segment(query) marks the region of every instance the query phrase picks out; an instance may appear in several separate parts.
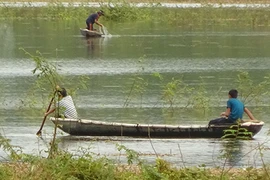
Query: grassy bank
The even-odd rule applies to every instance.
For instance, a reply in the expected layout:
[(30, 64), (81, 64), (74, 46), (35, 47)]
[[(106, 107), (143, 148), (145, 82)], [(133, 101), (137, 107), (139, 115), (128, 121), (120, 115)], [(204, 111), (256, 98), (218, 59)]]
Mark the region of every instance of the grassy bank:
[[(48, 147), (48, 157), (35, 156), (22, 153), (20, 149), (9, 144), (8, 140), (4, 138), (0, 135), (0, 146), (9, 156), (9, 161), (0, 163), (0, 179), (7, 180), (76, 180), (128, 180), (126, 179), (135, 180), (192, 180), (196, 179), (207, 180), (255, 180), (263, 180), (270, 179), (270, 168), (269, 164), (265, 164), (263, 158), (263, 150), (261, 145), (254, 149), (258, 149), (262, 157), (258, 159), (256, 163), (262, 162), (262, 167), (260, 168), (249, 167), (241, 168), (237, 168), (232, 165), (226, 165), (227, 160), (232, 158), (230, 154), (234, 151), (222, 153), (219, 160), (224, 162), (224, 165), (220, 167), (214, 167), (208, 168), (203, 165), (196, 167), (186, 167), (183, 160), (183, 164), (178, 164), (177, 167), (158, 157), (158, 153), (154, 163), (150, 164), (146, 160), (141, 159), (140, 154), (122, 145), (116, 145), (119, 155), (126, 156), (126, 162), (118, 162), (118, 160), (113, 160), (109, 159), (105, 156), (101, 157), (95, 154), (89, 153), (90, 149), (77, 148), (76, 154), (81, 154), (79, 155), (74, 155), (68, 152), (58, 149), (58, 144), (52, 141)], [(236, 138), (233, 142), (237, 142)]]
[[(267, 0), (125, 0), (125, 2), (136, 3), (141, 3), (139, 2), (148, 3), (159, 3), (157, 2), (166, 3), (246, 3), (250, 4), (255, 3), (269, 3), (269, 1)], [(22, 0), (16, 1), (18, 0), (9, 0), (9, 2), (72, 2), (70, 3), (75, 2), (112, 2), (112, 0)]]
[(105, 160), (97, 159), (99, 160), (89, 160), (81, 158), (79, 160), (65, 159), (65, 160), (57, 158), (56, 160), (41, 160), (37, 163), (9, 163), (0, 165), (0, 178), (7, 180), (41, 180), (45, 179), (56, 180), (85, 180), (89, 179), (108, 180), (124, 180), (128, 179), (133, 180), (145, 180), (149, 179), (154, 180), (167, 180), (192, 180), (196, 179), (209, 180), (215, 180), (219, 179), (226, 180), (245, 180), (250, 179), (263, 180), (270, 179), (264, 169), (259, 169), (249, 168), (245, 169), (241, 168), (229, 169), (214, 168), (210, 169), (193, 167), (194, 168), (176, 168), (172, 167), (164, 161), (158, 159), (156, 165), (140, 165), (136, 166), (126, 165), (121, 165), (109, 163)]
[(197, 167), (184, 167), (178, 168), (173, 166), (169, 163), (157, 157), (155, 164), (149, 164), (140, 159), (139, 155), (135, 152), (119, 145), (118, 150), (124, 150), (127, 157), (127, 161), (126, 164), (114, 162), (105, 157), (97, 158), (87, 152), (87, 150), (84, 150), (83, 155), (79, 157), (73, 156), (72, 154), (58, 150), (54, 150), (52, 154), (47, 158), (32, 156), (21, 154), (13, 154), (13, 161), (6, 163), (0, 163), (0, 179), (11, 180), (41, 180), (45, 179), (56, 180), (86, 180), (90, 179), (107, 180), (127, 180), (125, 179), (138, 180), (187, 180), (201, 179), (204, 180), (215, 180), (219, 179), (226, 180), (242, 180), (253, 179), (262, 180), (269, 179), (270, 168), (267, 166), (260, 168), (246, 167), (248, 168), (220, 167), (215, 168)]

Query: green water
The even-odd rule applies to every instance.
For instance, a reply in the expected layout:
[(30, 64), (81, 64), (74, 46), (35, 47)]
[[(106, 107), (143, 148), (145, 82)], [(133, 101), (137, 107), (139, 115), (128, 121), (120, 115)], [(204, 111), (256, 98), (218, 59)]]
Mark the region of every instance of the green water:
[[(32, 54), (38, 50), (51, 62), (57, 65), (59, 73), (68, 79), (65, 85), (69, 89), (77, 82), (72, 79), (81, 75), (85, 75), (89, 77), (88, 89), (78, 91), (74, 99), (81, 118), (121, 122), (144, 123), (191, 124), (206, 124), (209, 120), (217, 117), (221, 111), (225, 110), (228, 90), (236, 86), (235, 80), (240, 70), (247, 71), (254, 82), (261, 82), (265, 76), (269, 74), (270, 64), (269, 58), (270, 54), (270, 33), (268, 28), (233, 27), (224, 29), (220, 27), (181, 27), (157, 22), (113, 23), (103, 22), (110, 35), (100, 38), (86, 39), (80, 35), (79, 28), (84, 28), (84, 22), (69, 21), (19, 20), (15, 21), (2, 21), (0, 25), (0, 59), (1, 63), (0, 70), (1, 113), (0, 118), (2, 134), (11, 139), (13, 144), (23, 147), (24, 152), (36, 154), (46, 147), (35, 135), (43, 118), (43, 111), (37, 116), (25, 103), (30, 93), (29, 89), (36, 80), (31, 72), (35, 67), (32, 61), (18, 48), (23, 48)], [(213, 165), (212, 156), (218, 157), (218, 150), (223, 148), (221, 140), (191, 140), (155, 140), (156, 150), (174, 163), (181, 163), (174, 159), (174, 154), (179, 154), (178, 144), (181, 144), (182, 151), (188, 165), (206, 164)], [(207, 97), (210, 99), (209, 111), (205, 114), (203, 110), (197, 110), (190, 108), (185, 108), (187, 104), (187, 98), (183, 95), (175, 101), (173, 115), (168, 113), (166, 109), (169, 105), (165, 103), (161, 99), (164, 86), (173, 79), (181, 79), (186, 85), (198, 91), (203, 79)], [(239, 153), (243, 155), (252, 147), (267, 140), (269, 105), (269, 100), (267, 96), (258, 107), (254, 102), (247, 105), (253, 112), (256, 118), (264, 120), (266, 124), (262, 131), (256, 136), (254, 141), (241, 143), (243, 150)], [(80, 146), (90, 146), (90, 140), (77, 140), (65, 134), (59, 134), (60, 146), (74, 152)], [(138, 140), (126, 139), (120, 141), (125, 145), (146, 154), (153, 153), (152, 147), (147, 140)], [(102, 141), (94, 142), (93, 152), (114, 156), (117, 139), (111, 143)], [(147, 84), (141, 95), (134, 93), (127, 107), (124, 106), (132, 87), (133, 79), (137, 76), (142, 77)], [(52, 135), (53, 127), (52, 123), (47, 121), (44, 128), (45, 141), (49, 141)], [(200, 147), (204, 147), (205, 151), (195, 163), (194, 158), (201, 153)], [(249, 157), (235, 164), (240, 166), (250, 161)], [(45, 105), (38, 96), (37, 109)], [(163, 77), (162, 81), (152, 75), (158, 73)], [(147, 147), (144, 152), (140, 147)], [(149, 159), (154, 158), (149, 155)]]

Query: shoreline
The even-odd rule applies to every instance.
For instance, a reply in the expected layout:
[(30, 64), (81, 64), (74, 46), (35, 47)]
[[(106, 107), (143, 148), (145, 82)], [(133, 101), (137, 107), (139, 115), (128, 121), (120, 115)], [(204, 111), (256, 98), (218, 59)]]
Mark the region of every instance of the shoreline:
[[(153, 3), (141, 2), (130, 2), (130, 6), (138, 8), (144, 7), (148, 7), (157, 6), (167, 8), (202, 8), (206, 7), (217, 8), (268, 8), (270, 7), (270, 3), (239, 3), (241, 2), (235, 3), (228, 3), (230, 2), (222, 3), (218, 3), (216, 2), (214, 3), (208, 2), (209, 3), (180, 2), (175, 3), (171, 2), (162, 2), (158, 3), (154, 2)], [(58, 6), (60, 5), (64, 7), (90, 7), (97, 8), (105, 5), (109, 2), (82, 2), (84, 1), (76, 2), (68, 2), (68, 0), (66, 1), (32, 1), (8, 2), (4, 2), (0, 3), (0, 7), (14, 7), (18, 8), (25, 7), (41, 7), (54, 6)], [(113, 7), (114, 4), (109, 5)]]
[[(128, 0), (123, 2), (130, 3), (190, 3), (207, 4), (211, 3), (212, 4), (270, 4), (270, 2), (267, 0), (222, 0), (157, 0)], [(8, 2), (11, 3), (30, 2), (38, 2), (57, 3), (109, 3), (107, 2), (116, 3), (120, 3), (124, 1), (122, 0), (117, 0), (113, 1), (105, 0), (18, 0), (20, 1), (14, 0), (5, 0), (7, 1), (2, 1), (2, 3)]]

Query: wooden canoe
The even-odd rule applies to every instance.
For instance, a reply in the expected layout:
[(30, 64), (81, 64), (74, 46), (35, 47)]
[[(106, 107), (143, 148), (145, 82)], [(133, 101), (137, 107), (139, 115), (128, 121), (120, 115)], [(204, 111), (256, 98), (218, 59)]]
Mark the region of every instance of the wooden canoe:
[[(232, 126), (232, 124), (217, 125), (205, 126), (194, 125), (190, 126), (175, 125), (155, 124), (138, 124), (120, 123), (99, 121), (80, 119), (65, 119), (50, 117), (51, 121), (58, 126), (58, 128), (67, 133), (71, 135), (80, 136), (125, 136), (136, 137), (167, 138), (220, 138), (224, 135), (224, 131)], [(252, 132), (252, 136), (256, 135), (260, 131), (264, 124), (261, 120), (260, 122), (246, 122), (241, 124), (241, 128), (245, 128), (248, 132)]]
[(88, 37), (102, 37), (103, 33), (102, 33), (98, 31), (93, 31), (86, 29), (84, 29), (80, 28), (80, 31), (83, 36)]

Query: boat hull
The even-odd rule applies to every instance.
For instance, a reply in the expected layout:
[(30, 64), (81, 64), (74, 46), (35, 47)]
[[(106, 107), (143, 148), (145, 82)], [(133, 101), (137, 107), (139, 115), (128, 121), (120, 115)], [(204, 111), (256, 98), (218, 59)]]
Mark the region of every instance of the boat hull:
[(88, 37), (102, 37), (103, 33), (96, 31), (91, 31), (87, 29), (84, 29), (80, 28), (80, 31), (83, 36)]
[[(148, 124), (139, 124), (117, 123), (113, 123), (98, 121), (86, 120), (78, 119), (80, 120), (72, 119), (61, 119), (51, 118), (52, 122), (58, 126), (58, 128), (71, 135), (80, 136), (124, 136), (137, 137), (160, 138), (221, 138), (224, 134), (224, 130), (230, 128), (232, 124), (220, 125), (213, 126), (209, 127), (207, 126), (180, 126), (176, 125)], [(263, 122), (259, 123), (245, 123), (241, 125), (241, 128), (245, 128), (247, 131), (252, 132), (252, 137), (259, 132), (263, 126)]]

